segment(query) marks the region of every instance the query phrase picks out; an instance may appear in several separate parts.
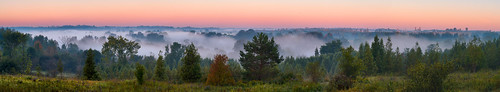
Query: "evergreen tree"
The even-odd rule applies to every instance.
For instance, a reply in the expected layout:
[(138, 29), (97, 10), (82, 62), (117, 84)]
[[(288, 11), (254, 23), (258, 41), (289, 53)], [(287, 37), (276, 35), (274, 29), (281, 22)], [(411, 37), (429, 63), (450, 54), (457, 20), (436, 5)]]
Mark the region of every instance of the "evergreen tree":
[(191, 43), (191, 44), (187, 46), (185, 53), (184, 52), (185, 56), (180, 60), (182, 61), (182, 65), (180, 69), (180, 73), (181, 77), (182, 80), (188, 82), (193, 82), (198, 81), (201, 77), (201, 71), (200, 64), (201, 58), (194, 45), (194, 44)]
[(363, 44), (365, 45), (361, 45), (359, 46), (364, 48), (360, 49), (360, 53), (362, 57), (361, 59), (362, 59), (364, 66), (366, 66), (366, 70), (363, 72), (367, 75), (372, 75), (376, 73), (378, 69), (378, 68), (374, 61), (372, 60), (374, 59), (372, 54), (371, 49), (368, 43)]
[(421, 49), (418, 43), (418, 41), (415, 46), (416, 47), (414, 47), (407, 53), (406, 64), (405, 68), (407, 69), (411, 66), (422, 62), (422, 59), (423, 57)]
[(383, 66), (382, 64), (385, 53), (384, 52), (383, 40), (379, 39), (377, 35), (374, 38), (374, 42), (372, 44), (371, 49), (372, 47), (372, 52), (375, 64), (376, 64), (378, 71), (376, 72), (379, 72), (384, 71), (382, 67)]
[(166, 76), (164, 75), (166, 74), (165, 71), (164, 62), (163, 64), (164, 60), (163, 62), (163, 56), (159, 55), (158, 59), (157, 60), (156, 65), (154, 69), (155, 73), (154, 71), (154, 79), (157, 80), (161, 81), (165, 79)]
[(226, 65), (227, 61), (228, 61), (228, 57), (225, 55), (220, 55), (220, 54), (215, 56), (213, 62), (210, 66), (209, 75), (208, 73), (206, 84), (211, 85), (231, 85), (235, 83), (235, 81), (231, 73), (231, 70), (229, 69), (229, 65)]
[(137, 62), (136, 65), (136, 70), (135, 74), (138, 84), (140, 85), (144, 84), (144, 80), (145, 70), (144, 66)]
[(385, 52), (383, 56), (384, 56), (383, 61), (378, 64), (379, 65), (381, 70), (383, 71), (381, 72), (388, 72), (395, 71), (396, 67), (394, 64), (396, 63), (395, 58), (395, 53), (393, 51), (392, 46), (392, 42), (390, 36), (389, 38), (388, 36), (387, 41), (385, 45)]
[(84, 75), (84, 79), (89, 80), (100, 80), (99, 76), (95, 68), (96, 67), (95, 65), (93, 51), (92, 49), (89, 49), (87, 53), (87, 57), (85, 63), (85, 65), (83, 69), (84, 70), (83, 75)]
[(247, 72), (248, 75), (247, 75), (249, 79), (254, 80), (263, 80), (276, 76), (276, 75), (278, 71), (275, 66), (281, 62), (282, 60), (283, 62), (283, 57), (279, 55), (278, 49), (278, 45), (275, 43), (274, 38), (269, 39), (267, 35), (263, 33), (259, 33), (258, 35), (254, 36), (252, 41), (245, 44), (244, 45), (245, 52), (241, 51), (240, 52), (241, 57), (239, 59), (243, 67)]

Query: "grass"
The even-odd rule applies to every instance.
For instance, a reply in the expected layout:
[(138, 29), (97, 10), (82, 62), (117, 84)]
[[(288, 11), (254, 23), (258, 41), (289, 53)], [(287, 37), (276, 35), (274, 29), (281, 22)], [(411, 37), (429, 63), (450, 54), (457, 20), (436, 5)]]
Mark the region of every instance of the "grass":
[[(284, 92), (325, 91), (328, 84), (326, 82), (320, 83), (296, 82), (290, 82), (282, 84), (270, 84), (257, 81), (253, 81), (246, 83), (239, 83), (233, 86), (209, 86), (202, 83), (193, 83), (173, 84), (166, 82), (145, 81), (147, 82), (143, 85), (138, 85), (135, 80), (117, 80), (95, 81), (72, 79), (49, 78), (23, 75), (0, 75), (0, 92), (25, 91), (104, 91), (118, 91), (122, 92), (137, 91), (143, 92), (144, 91), (163, 91), (186, 92), (201, 91), (218, 92), (222, 91), (227, 92)], [(465, 73), (459, 72), (450, 74), (443, 84), (445, 91), (456, 92), (480, 92), (487, 91), (500, 92), (500, 70), (493, 71), (491, 70), (486, 70), (475, 73)], [(354, 92), (366, 91), (373, 92), (384, 92), (397, 91), (395, 92), (403, 91), (407, 82), (404, 76), (372, 76), (368, 77), (362, 78), (355, 83), (353, 88), (341, 91)]]

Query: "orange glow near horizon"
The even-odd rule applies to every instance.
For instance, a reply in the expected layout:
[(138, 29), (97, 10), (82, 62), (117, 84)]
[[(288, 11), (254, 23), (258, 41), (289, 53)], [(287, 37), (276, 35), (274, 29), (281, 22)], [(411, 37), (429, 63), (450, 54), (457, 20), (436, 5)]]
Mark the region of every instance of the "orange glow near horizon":
[(476, 0), (472, 1), (460, 0), (422, 0), (414, 1), (392, 0), (351, 0), (347, 1), (339, 0), (232, 0), (144, 0), (137, 1), (125, 0), (27, 0), (0, 0), (0, 26), (41, 26), (64, 25), (79, 25), (116, 26), (156, 25), (177, 26), (210, 27), (251, 28), (265, 28), (330, 27), (379, 28), (392, 28), (412, 30), (415, 27), (421, 27), (427, 29), (463, 28), (467, 27), (474, 30), (495, 30), (500, 31), (500, 1), (496, 0)]

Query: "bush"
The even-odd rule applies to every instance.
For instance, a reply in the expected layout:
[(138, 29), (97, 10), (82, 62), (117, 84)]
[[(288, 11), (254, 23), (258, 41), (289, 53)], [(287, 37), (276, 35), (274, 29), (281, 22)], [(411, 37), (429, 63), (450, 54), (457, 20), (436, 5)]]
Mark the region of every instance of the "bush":
[(136, 65), (136, 70), (135, 75), (137, 79), (137, 81), (141, 86), (144, 82), (144, 78), (145, 70), (144, 66), (140, 64), (137, 62)]
[(354, 83), (354, 80), (347, 76), (340, 74), (342, 75), (335, 75), (331, 81), (330, 82), (328, 88), (329, 86), (328, 90), (330, 91), (335, 90), (346, 90), (352, 87)]
[(298, 81), (302, 81), (301, 80), (299, 80), (303, 78), (299, 75), (297, 75), (293, 73), (281, 73), (280, 72), (279, 77), (275, 78), (272, 82), (273, 83), (280, 84), (284, 84), (288, 82)]
[(414, 65), (413, 67), (408, 70), (408, 74), (407, 76), (409, 80), (409, 84), (405, 91), (425, 92), (430, 92), (430, 91), (434, 92), (439, 91), (443, 91), (443, 80), (445, 80), (450, 72), (449, 71), (451, 68), (448, 66), (454, 64), (446, 64), (438, 62), (435, 63), (430, 65), (427, 65), (423, 63), (422, 63)]

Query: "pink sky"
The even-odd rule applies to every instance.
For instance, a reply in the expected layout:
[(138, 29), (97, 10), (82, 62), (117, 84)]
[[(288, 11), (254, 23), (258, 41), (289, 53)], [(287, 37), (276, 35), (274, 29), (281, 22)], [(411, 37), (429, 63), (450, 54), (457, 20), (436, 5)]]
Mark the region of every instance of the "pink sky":
[(305, 27), (344, 27), (367, 28), (392, 28), (412, 30), (415, 27), (421, 27), (425, 29), (465, 28), (481, 30), (495, 30), (500, 31), (500, 0), (416, 0), (412, 1), (406, 0), (244, 0), (133, 0), (21, 0), (0, 0), (0, 26), (41, 26), (64, 25), (128, 26), (147, 25), (182, 26), (207, 27), (221, 27), (268, 28)]

